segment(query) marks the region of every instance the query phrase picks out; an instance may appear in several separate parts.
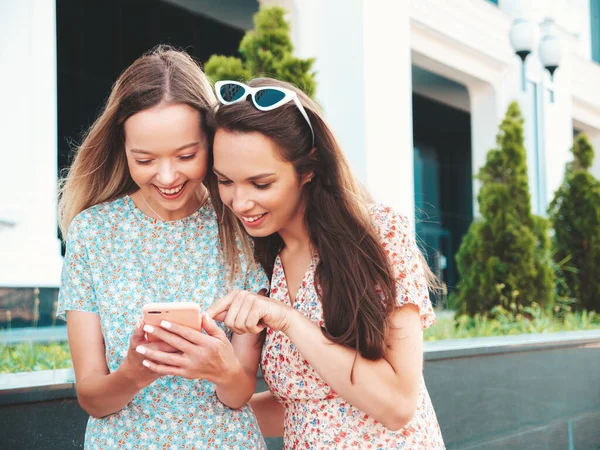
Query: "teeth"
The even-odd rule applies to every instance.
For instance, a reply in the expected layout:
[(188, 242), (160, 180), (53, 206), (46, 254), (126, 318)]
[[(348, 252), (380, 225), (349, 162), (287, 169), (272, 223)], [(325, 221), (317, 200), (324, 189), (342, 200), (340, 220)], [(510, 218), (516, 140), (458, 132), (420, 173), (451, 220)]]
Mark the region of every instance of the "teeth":
[(158, 189), (163, 193), (169, 195), (177, 194), (177, 193), (181, 191), (184, 185), (185, 184), (183, 184), (179, 186), (179, 187), (171, 189), (164, 189), (159, 187)]
[(250, 223), (252, 223), (258, 220), (263, 217), (265, 213), (262, 214), (254, 216), (242, 216), (242, 219), (247, 222)]

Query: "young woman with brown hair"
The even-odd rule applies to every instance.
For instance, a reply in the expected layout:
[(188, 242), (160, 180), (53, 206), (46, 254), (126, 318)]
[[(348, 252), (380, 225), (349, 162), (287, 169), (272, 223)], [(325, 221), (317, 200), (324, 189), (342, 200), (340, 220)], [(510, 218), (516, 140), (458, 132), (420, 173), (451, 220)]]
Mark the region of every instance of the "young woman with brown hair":
[(440, 449), (445, 448), (437, 421), (423, 378), (423, 330), (436, 320), (428, 294), (428, 280), (435, 281), (417, 247), (407, 219), (386, 206), (375, 205), (351, 173), (340, 146), (313, 101), (291, 85), (271, 79), (256, 79), (247, 84), (223, 81), (215, 85), (220, 104), (214, 116), (214, 177), (207, 177), (221, 225), (222, 241), (231, 243), (224, 249), (233, 253), (236, 229), (241, 224), (254, 242), (255, 254), (271, 279), (270, 298), (242, 291), (235, 292), (214, 303), (207, 311), (210, 316), (220, 320), (237, 333), (266, 334), (261, 359), (262, 372), (271, 391), (255, 395), (251, 403), (265, 436), (284, 435), (285, 449), (307, 448)]

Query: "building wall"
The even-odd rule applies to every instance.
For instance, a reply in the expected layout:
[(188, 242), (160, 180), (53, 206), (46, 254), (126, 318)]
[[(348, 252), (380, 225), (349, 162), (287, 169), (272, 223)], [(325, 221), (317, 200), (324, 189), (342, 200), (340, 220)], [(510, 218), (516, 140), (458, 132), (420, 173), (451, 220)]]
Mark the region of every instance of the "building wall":
[[(546, 17), (555, 17), (564, 56), (553, 83), (540, 65), (537, 50), (527, 61), (527, 79), (539, 86), (544, 100), (538, 110), (540, 127), (541, 163), (532, 191), (539, 190), (537, 212), (541, 213), (561, 181), (574, 127), (588, 133), (600, 148), (600, 65), (590, 61), (589, 1), (585, 0), (500, 0), (498, 6), (486, 0), (374, 0), (262, 0), (266, 4), (280, 3), (289, 9), (298, 55), (315, 57), (318, 83), (317, 98), (348, 156), (352, 168), (377, 198), (413, 218), (414, 212), (412, 114), (412, 66), (460, 85), (468, 92), (471, 119), (472, 169), (475, 174), (484, 162), (487, 151), (495, 145), (496, 130), (510, 101), (515, 99), (525, 106), (532, 93), (521, 91), (521, 64), (510, 47), (508, 35), (514, 17), (525, 16), (538, 23)], [(56, 224), (56, 4), (42, 0), (6, 0), (0, 3), (0, 62), (11, 69), (0, 72), (0, 82), (6, 87), (0, 118), (0, 150), (2, 157), (0, 184), (0, 286), (55, 287), (59, 282), (61, 260)], [(533, 108), (523, 108), (527, 121), (533, 123)], [(427, 96), (427, 86), (420, 84), (415, 89)], [(239, 24), (246, 23), (237, 14), (232, 20)], [(594, 172), (600, 176), (600, 162), (596, 161)], [(549, 90), (554, 91), (554, 103), (549, 101)], [(250, 12), (253, 2), (243, 1)], [(185, 1), (171, 2), (184, 7)], [(479, 189), (474, 180), (473, 193)]]
[[(509, 103), (515, 99), (520, 103), (527, 123), (526, 144), (529, 152), (530, 176), (534, 212), (542, 215), (562, 180), (565, 164), (570, 158), (573, 122), (584, 122), (582, 129), (595, 137), (600, 129), (600, 97), (595, 87), (600, 80), (600, 68), (591, 59), (589, 0), (500, 0), (498, 6), (483, 0), (424, 0), (365, 2), (353, 1), (350, 7), (333, 2), (327, 4), (335, 14), (322, 14), (312, 1), (286, 1), (281, 3), (291, 8), (296, 45), (303, 56), (316, 56), (318, 72), (318, 96), (330, 122), (338, 134), (356, 172), (378, 198), (410, 211), (413, 206), (407, 198), (412, 191), (412, 179), (402, 171), (401, 165), (412, 164), (410, 154), (412, 138), (403, 134), (410, 131), (396, 124), (411, 122), (411, 116), (398, 96), (391, 102), (379, 102), (380, 92), (374, 88), (380, 79), (393, 80), (394, 85), (412, 85), (403, 68), (410, 63), (418, 73), (428, 73), (465, 87), (469, 94), (472, 123), (472, 169), (475, 174), (483, 164), (488, 150), (494, 147), (497, 130)], [(542, 66), (537, 45), (526, 64), (527, 91), (521, 88), (521, 61), (513, 52), (508, 37), (513, 19), (526, 16), (535, 26), (538, 44), (547, 27), (546, 18), (555, 18), (554, 29), (561, 41), (563, 57), (553, 81)], [(460, 108), (460, 96), (455, 98), (448, 92), (439, 92), (439, 84), (424, 85), (422, 77), (415, 84), (415, 92), (446, 103), (453, 101)], [(362, 28), (347, 18), (348, 10), (363, 12)], [(397, 183), (391, 189), (389, 179), (379, 175), (398, 170)], [(344, 93), (349, 85), (353, 86), (356, 101), (349, 105)], [(377, 8), (382, 11), (379, 23), (369, 14)], [(378, 173), (384, 161), (397, 166)], [(362, 96), (364, 102), (362, 115), (355, 112)], [(477, 181), (473, 181), (474, 193), (479, 189)], [(411, 52), (408, 63), (406, 52), (408, 47)], [(349, 63), (355, 67), (354, 71), (347, 70)], [(352, 57), (347, 56), (351, 47)], [(408, 35), (405, 27), (408, 19)]]
[(56, 140), (57, 135), (56, 84), (56, 55), (55, 2), (43, 0), (5, 0), (0, 3), (0, 66), (4, 68), (0, 73), (0, 84), (3, 88), (2, 107), (0, 111), (0, 219), (5, 225), (0, 225), (0, 287), (57, 287), (61, 269), (60, 244), (57, 235), (57, 214), (56, 209), (57, 177)]

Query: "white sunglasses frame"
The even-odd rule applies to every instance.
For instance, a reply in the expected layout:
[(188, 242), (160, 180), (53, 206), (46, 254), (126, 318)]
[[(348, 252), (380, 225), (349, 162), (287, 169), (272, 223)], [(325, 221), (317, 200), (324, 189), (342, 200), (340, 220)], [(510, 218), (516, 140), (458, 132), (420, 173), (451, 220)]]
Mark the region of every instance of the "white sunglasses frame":
[[(252, 87), (240, 82), (229, 80), (223, 80), (215, 83), (215, 92), (219, 102), (225, 105), (230, 105), (247, 99), (248, 95), (251, 96), (253, 105), (260, 111), (271, 111), (287, 103), (292, 99), (305, 119), (312, 133), (312, 148), (315, 144), (315, 136), (313, 128), (307, 113), (297, 96), (296, 92), (276, 86), (268, 86)], [(256, 93), (265, 89), (272, 89), (280, 92), (284, 94), (284, 98), (274, 104), (267, 107), (261, 107), (257, 102), (255, 97)], [(233, 84), (241, 87), (245, 89), (244, 94), (239, 98), (233, 101), (227, 101), (220, 95), (221, 87), (228, 84)]]

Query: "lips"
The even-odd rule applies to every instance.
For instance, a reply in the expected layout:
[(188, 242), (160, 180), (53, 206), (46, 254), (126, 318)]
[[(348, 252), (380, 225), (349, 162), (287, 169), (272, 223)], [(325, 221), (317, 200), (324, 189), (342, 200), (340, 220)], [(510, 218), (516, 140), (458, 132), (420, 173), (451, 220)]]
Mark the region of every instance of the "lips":
[(161, 196), (162, 197), (168, 200), (173, 200), (177, 199), (181, 196), (184, 191), (187, 184), (187, 181), (183, 183), (183, 184), (171, 187), (166, 188), (153, 185)]
[(267, 213), (262, 213), (262, 214), (251, 216), (241, 216), (243, 221), (249, 223), (253, 223), (261, 219)]
[(167, 195), (174, 195), (180, 192), (183, 188), (185, 184), (185, 183), (182, 184), (173, 188), (163, 188), (156, 186), (159, 191)]
[(268, 213), (261, 213), (263, 214), (254, 215), (250, 216), (240, 215), (241, 220), (244, 226), (249, 228), (258, 227), (263, 224)]

